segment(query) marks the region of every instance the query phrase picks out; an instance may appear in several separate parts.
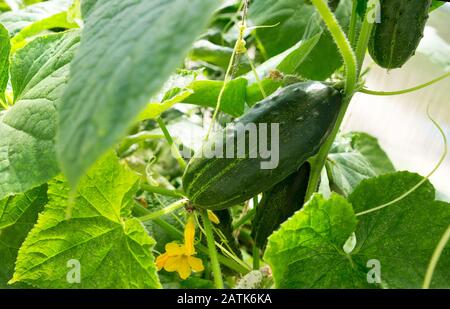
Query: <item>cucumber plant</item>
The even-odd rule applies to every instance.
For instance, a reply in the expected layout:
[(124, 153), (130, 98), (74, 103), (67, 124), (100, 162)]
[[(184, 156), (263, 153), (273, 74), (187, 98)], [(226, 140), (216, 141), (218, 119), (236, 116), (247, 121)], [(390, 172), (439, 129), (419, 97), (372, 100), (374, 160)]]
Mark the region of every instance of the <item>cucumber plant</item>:
[(436, 191), (429, 179), (447, 156), (447, 132), (428, 114), (444, 142), (444, 152), (432, 172), (423, 176), (407, 171), (397, 171), (376, 138), (363, 132), (340, 132), (354, 94), (389, 96), (412, 92), (428, 87), (442, 87), (450, 72), (415, 87), (386, 92), (367, 89), (365, 79), (375, 64), (388, 70), (399, 68), (412, 58), (422, 37), (429, 14), (442, 9), (438, 1), (290, 0), (94, 0), (0, 1), (0, 262), (0, 288), (277, 288), (450, 288), (450, 203), (436, 200)]

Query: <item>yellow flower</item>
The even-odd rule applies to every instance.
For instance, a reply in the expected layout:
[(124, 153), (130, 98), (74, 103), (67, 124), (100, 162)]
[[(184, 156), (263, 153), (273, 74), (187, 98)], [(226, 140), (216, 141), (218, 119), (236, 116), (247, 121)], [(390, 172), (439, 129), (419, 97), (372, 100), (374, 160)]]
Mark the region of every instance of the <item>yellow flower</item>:
[(219, 218), (217, 217), (215, 213), (209, 210), (207, 210), (207, 213), (209, 220), (215, 224), (219, 224), (220, 222)]
[(156, 265), (159, 271), (163, 268), (168, 272), (172, 272), (177, 271), (181, 279), (185, 280), (189, 277), (192, 271), (199, 272), (203, 271), (204, 267), (201, 259), (192, 256), (186, 246), (175, 243), (168, 243), (165, 248), (167, 252), (159, 256), (156, 260)]
[(184, 234), (185, 244), (186, 250), (189, 255), (191, 255), (195, 254), (195, 249), (194, 245), (195, 237), (195, 219), (193, 213), (188, 216), (187, 222), (185, 226)]

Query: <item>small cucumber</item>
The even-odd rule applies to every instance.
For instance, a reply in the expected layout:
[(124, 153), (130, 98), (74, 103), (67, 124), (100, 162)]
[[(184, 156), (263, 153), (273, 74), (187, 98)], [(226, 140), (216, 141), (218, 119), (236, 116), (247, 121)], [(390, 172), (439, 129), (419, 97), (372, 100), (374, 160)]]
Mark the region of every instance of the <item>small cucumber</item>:
[(425, 25), (428, 19), (428, 14), (432, 1), (430, 0), (381, 0), (380, 8), (381, 18), (381, 23), (375, 23), (369, 45), (369, 52), (373, 60), (381, 67), (388, 69), (400, 68), (413, 56), (423, 36)]
[(273, 232), (279, 228), (280, 224), (284, 222), (302, 207), (306, 194), (310, 172), (310, 164), (307, 162), (301, 166), (299, 170), (291, 175), (268, 191), (263, 193), (263, 197), (257, 208), (255, 217), (253, 221), (252, 236), (254, 237), (256, 244), (260, 249), (264, 249), (267, 243), (268, 238)]
[[(201, 150), (196, 153), (189, 163), (183, 178), (183, 184), (186, 195), (197, 206), (213, 210), (223, 209), (243, 202), (260, 193), (268, 190), (294, 172), (310, 157), (316, 154), (328, 136), (334, 126), (342, 101), (342, 93), (331, 86), (320, 82), (310, 81), (291, 85), (281, 89), (255, 105), (243, 116), (229, 125), (204, 144)], [(271, 168), (262, 168), (263, 164), (272, 159), (261, 156), (260, 143), (267, 144), (269, 149), (272, 143), (271, 130), (272, 125), (278, 125), (277, 146), (269, 151), (278, 154), (277, 164)], [(238, 145), (230, 155), (225, 156), (226, 151), (229, 144), (238, 144), (235, 140), (245, 139), (245, 156), (238, 155)], [(257, 141), (249, 138), (249, 132), (242, 128), (248, 125), (254, 125), (257, 132)], [(212, 157), (204, 155), (208, 149), (214, 149), (214, 145), (223, 156)], [(267, 132), (268, 140), (264, 141), (258, 137), (264, 136), (263, 130)], [(256, 157), (249, 156), (258, 153)]]

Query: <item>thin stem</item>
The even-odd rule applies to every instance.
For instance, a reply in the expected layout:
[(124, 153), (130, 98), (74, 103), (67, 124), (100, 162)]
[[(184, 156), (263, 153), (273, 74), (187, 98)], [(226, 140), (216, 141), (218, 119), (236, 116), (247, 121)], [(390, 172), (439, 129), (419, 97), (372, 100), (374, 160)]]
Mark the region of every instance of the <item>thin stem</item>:
[(429, 264), (427, 270), (423, 284), (422, 288), (426, 289), (429, 289), (435, 269), (437, 265), (443, 251), (450, 238), (450, 226), (449, 226), (443, 235), (438, 244), (433, 254)]
[(142, 189), (147, 192), (152, 193), (154, 193), (166, 196), (178, 198), (182, 198), (184, 197), (183, 193), (177, 190), (172, 190), (161, 187), (153, 186), (146, 183), (141, 183), (141, 189)]
[(253, 218), (256, 213), (256, 207), (250, 210), (234, 224), (233, 225), (233, 229), (235, 230), (237, 229), (246, 223)]
[(259, 270), (260, 268), (260, 254), (259, 249), (256, 244), (254, 244), (253, 249), (253, 269), (255, 270)]
[(314, 158), (310, 160), (311, 168), (311, 173), (305, 198), (305, 202), (310, 199), (314, 192), (316, 192), (320, 182), (321, 177), (321, 173), (325, 163), (334, 141), (335, 140), (345, 116), (352, 97), (352, 95), (344, 98), (343, 105), (338, 115), (335, 126), (319, 152)]
[(170, 133), (161, 118), (157, 118), (157, 122), (163, 132), (164, 135), (170, 146), (171, 146), (172, 152), (176, 159), (182, 170), (186, 170), (186, 163), (182, 157), (178, 149), (178, 147), (171, 136)]
[(368, 94), (372, 95), (385, 96), (399, 95), (419, 90), (427, 87), (446, 78), (450, 76), (450, 72), (448, 72), (430, 81), (420, 85), (413, 87), (401, 90), (395, 91), (383, 92), (371, 90), (364, 88), (359, 91), (362, 93)]
[(367, 48), (371, 34), (373, 26), (373, 22), (369, 21), (369, 16), (371, 9), (367, 8), (366, 12), (360, 32), (356, 48), (356, 58), (358, 67), (357, 71), (360, 72), (363, 64), (366, 53)]
[(126, 137), (123, 142), (119, 147), (118, 151), (119, 153), (123, 153), (128, 149), (134, 144), (153, 139), (161, 139), (165, 138), (165, 136), (160, 134), (154, 134), (150, 132), (146, 131), (143, 131), (136, 134)]
[(204, 140), (208, 140), (213, 128), (219, 112), (221, 106), (223, 95), (228, 84), (231, 79), (231, 73), (236, 56), (237, 46), (238, 48), (239, 39), (236, 43), (232, 53), (226, 73), (224, 78), (224, 82), (220, 91), (217, 102), (215, 110), (209, 127), (207, 133)]
[(257, 82), (259, 88), (263, 96), (264, 99), (265, 97), (266, 99), (267, 95), (264, 88), (260, 78), (258, 74), (255, 66), (247, 51), (246, 55), (251, 67), (253, 73)]
[(352, 11), (350, 23), (349, 28), (349, 40), (352, 45), (353, 46), (354, 46), (356, 33), (357, 12), (357, 6), (358, 2), (357, 0), (353, 0), (352, 3)]
[[(251, 271), (251, 268), (244, 262), (237, 257), (233, 252), (233, 250), (224, 248), (219, 242), (215, 241), (215, 245), (224, 253), (224, 256), (228, 256), (227, 257), (235, 262), (245, 269), (244, 273), (247, 273)], [(206, 235), (204, 228), (203, 229), (200, 223), (198, 223), (199, 228), (203, 235)], [(219, 256), (219, 262), (220, 260), (220, 254)], [(212, 228), (215, 230), (216, 230), (214, 227)]]
[(203, 223), (206, 235), (210, 260), (212, 268), (215, 286), (218, 289), (223, 289), (224, 287), (222, 275), (220, 265), (218, 259), (218, 254), (216, 249), (214, 237), (212, 224), (209, 219), (206, 211), (202, 209), (201, 214)]
[(188, 203), (188, 199), (182, 199), (167, 206), (157, 211), (148, 214), (138, 218), (141, 222), (145, 222), (159, 218), (167, 214), (169, 214), (183, 207)]
[(345, 34), (325, 0), (312, 0), (312, 2), (318, 11), (324, 21), (334, 40), (337, 45), (342, 56), (343, 57), (346, 71), (346, 79), (345, 92), (348, 96), (354, 91), (357, 80), (357, 64), (355, 55), (351, 46)]
[[(184, 236), (183, 232), (179, 230), (172, 225), (161, 218), (158, 218), (151, 221), (159, 226), (173, 238), (176, 239), (182, 240)], [(218, 258), (220, 263), (229, 268), (241, 274), (245, 274), (249, 272), (249, 269), (230, 259), (220, 254), (219, 253)], [(142, 206), (143, 205), (136, 204), (133, 210), (134, 210), (135, 215), (141, 215), (143, 216), (150, 213), (150, 211)], [(208, 249), (204, 246), (200, 244), (196, 244), (196, 248), (201, 252), (208, 255)]]

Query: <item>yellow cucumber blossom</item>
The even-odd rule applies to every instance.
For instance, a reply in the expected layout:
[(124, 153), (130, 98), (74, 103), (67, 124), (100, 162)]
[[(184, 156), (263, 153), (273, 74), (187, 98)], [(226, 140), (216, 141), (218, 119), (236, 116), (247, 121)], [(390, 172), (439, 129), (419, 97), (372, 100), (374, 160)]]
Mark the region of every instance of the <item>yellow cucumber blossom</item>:
[(156, 260), (156, 265), (159, 270), (164, 269), (169, 272), (178, 272), (180, 278), (184, 280), (188, 278), (192, 271), (199, 272), (203, 271), (204, 267), (201, 259), (192, 256), (196, 254), (194, 245), (195, 237), (195, 219), (191, 213), (187, 220), (184, 232), (185, 244), (178, 244), (174, 242), (169, 243), (165, 245), (166, 252), (158, 257)]

